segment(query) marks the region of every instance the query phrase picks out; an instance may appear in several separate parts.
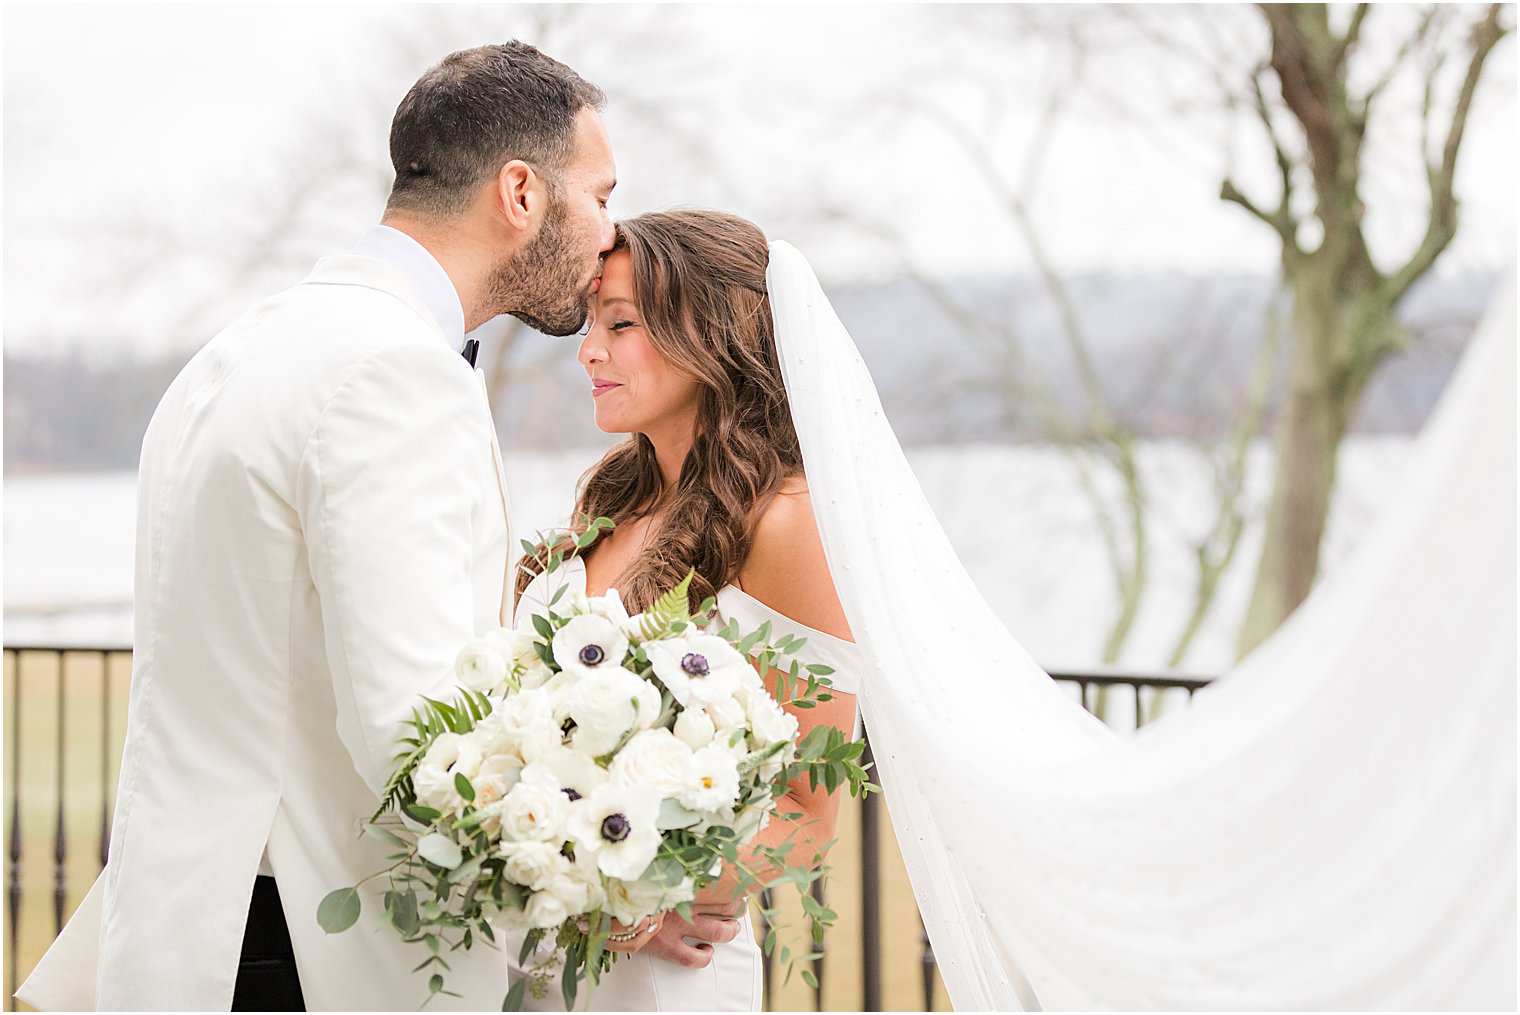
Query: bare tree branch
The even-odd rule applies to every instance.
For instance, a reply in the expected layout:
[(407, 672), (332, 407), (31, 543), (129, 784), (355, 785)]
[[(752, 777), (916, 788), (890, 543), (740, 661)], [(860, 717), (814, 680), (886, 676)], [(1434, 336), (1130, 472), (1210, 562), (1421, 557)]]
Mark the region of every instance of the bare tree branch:
[(1428, 168), (1431, 204), (1426, 232), (1414, 254), (1390, 279), (1389, 290), (1395, 300), (1399, 299), (1434, 263), (1455, 235), (1457, 224), (1457, 204), (1453, 192), (1456, 164), (1472, 102), (1488, 55), (1509, 29), (1499, 23), (1504, 4), (1495, 3), (1490, 6), (1484, 19), (1475, 27), (1472, 38), (1472, 53), (1454, 110), (1439, 164)]

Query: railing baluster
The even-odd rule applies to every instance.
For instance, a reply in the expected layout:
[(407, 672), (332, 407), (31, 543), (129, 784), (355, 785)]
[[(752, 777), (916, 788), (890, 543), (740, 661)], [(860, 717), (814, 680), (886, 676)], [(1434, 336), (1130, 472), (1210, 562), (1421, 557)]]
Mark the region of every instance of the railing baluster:
[[(773, 982), (775, 951), (763, 953), (762, 976), (763, 980), (764, 1010), (774, 1012)], [(771, 889), (765, 887), (760, 893), (762, 912), (762, 946), (772, 931), (774, 926), (768, 914), (773, 907), (773, 897)]]
[[(860, 823), (862, 875), (862, 949), (863, 1011), (881, 1011), (880, 873), (879, 806), (877, 795), (867, 793), (861, 799)], [(859, 763), (875, 776), (874, 760), (868, 738), (863, 735), (864, 747)]]
[[(11, 956), (18, 954), (23, 862), (26, 846), (21, 827), (22, 682), (21, 653), (34, 653), (55, 656), (59, 686), (56, 705), (58, 728), (56, 787), (57, 819), (54, 848), (54, 922), (57, 929), (63, 927), (68, 888), (68, 845), (66, 812), (68, 695), (65, 653), (93, 652), (101, 658), (100, 825), (98, 857), (102, 870), (109, 856), (113, 792), (111, 774), (117, 746), (111, 723), (113, 683), (110, 664), (113, 656), (130, 656), (130, 649), (84, 650), (27, 645), (6, 647), (5, 658), (10, 665), (11, 723), (9, 878), (7, 897), (9, 904), (8, 940)], [(883, 1011), (881, 894), (881, 801), (873, 794), (861, 800), (862, 928), (862, 1009), (868, 1011)], [(1095, 713), (1095, 703), (1112, 685), (1126, 685), (1134, 696), (1136, 729), (1146, 723), (1145, 694), (1153, 695), (1152, 706), (1170, 690), (1183, 690), (1190, 700), (1209, 680), (1175, 675), (1104, 673), (1054, 673), (1056, 681), (1075, 686), (1082, 708)], [(922, 1002), (925, 1012), (933, 1009), (937, 970), (931, 941), (921, 923)], [(762, 966), (766, 1010), (775, 1010), (774, 981), (776, 955), (766, 955)], [(818, 984), (814, 993), (815, 1009), (823, 1010), (825, 958), (812, 959), (812, 972)], [(22, 971), (12, 962), (8, 969), (6, 1010), (15, 1010), (14, 988)], [(822, 878), (811, 886), (812, 896), (823, 905), (825, 891)], [(760, 892), (760, 905), (767, 911), (775, 904), (772, 891)], [(772, 923), (762, 910), (761, 936), (772, 931)], [(863, 765), (873, 760), (868, 740), (861, 755)]]
[(64, 923), (67, 887), (67, 844), (65, 814), (66, 724), (66, 702), (65, 655), (61, 650), (58, 654), (57, 737), (57, 789), (56, 793), (57, 815), (57, 824), (55, 836), (54, 906), (56, 934), (61, 932)]
[[(825, 941), (817, 940), (815, 936), (810, 936), (809, 941), (810, 950), (815, 947), (820, 956), (812, 961), (815, 982), (814, 995), (815, 1011), (823, 1011), (824, 961)], [(820, 906), (826, 905), (824, 878), (820, 877), (810, 885), (811, 895)], [(810, 920), (811, 927), (816, 928), (816, 920)]]
[(101, 736), (100, 743), (101, 781), (100, 785), (101, 799), (99, 861), (102, 871), (108, 860), (110, 839), (111, 801), (110, 763), (111, 747), (110, 706), (111, 682), (111, 655), (105, 652), (102, 656), (101, 700)]
[(12, 695), (10, 715), (12, 720), (10, 735), (12, 750), (11, 769), (12, 791), (11, 824), (8, 848), (9, 857), (8, 910), (9, 955), (13, 958), (7, 965), (8, 979), (5, 1009), (15, 1011), (14, 993), (17, 986), (17, 972), (15, 958), (17, 954), (20, 904), (22, 895), (21, 864), (23, 853), (23, 840), (21, 832), (21, 741), (20, 708), (22, 697), (21, 657), (19, 653), (6, 650), (5, 655), (12, 665)]
[(921, 932), (921, 955), (923, 1002), (923, 1010), (927, 1012), (933, 1010), (934, 985), (936, 970), (936, 962), (931, 942), (927, 930), (920, 916)]

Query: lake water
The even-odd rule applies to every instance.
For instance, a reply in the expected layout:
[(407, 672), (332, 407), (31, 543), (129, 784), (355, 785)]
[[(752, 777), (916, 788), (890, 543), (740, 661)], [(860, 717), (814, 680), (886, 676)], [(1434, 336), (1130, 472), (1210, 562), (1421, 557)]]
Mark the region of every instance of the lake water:
[[(1046, 669), (1089, 669), (1097, 665), (1118, 602), (1102, 539), (1069, 457), (1058, 449), (1038, 446), (958, 445), (910, 449), (908, 454), (921, 484), (965, 565), (1000, 617)], [(6, 644), (129, 645), (131, 636), (135, 477), (132, 472), (9, 478), (4, 483), (4, 636)], [(1162, 669), (1191, 606), (1195, 571), (1189, 541), (1209, 528), (1213, 499), (1208, 463), (1194, 448), (1168, 442), (1151, 442), (1141, 448), (1141, 463), (1153, 497), (1149, 588), (1121, 664), (1140, 669)], [(1342, 562), (1380, 505), (1396, 492), (1410, 439), (1360, 437), (1349, 440), (1341, 452), (1337, 495), (1322, 558), (1327, 571)], [(563, 522), (577, 478), (598, 454), (591, 452), (509, 453), (506, 459), (517, 537)], [(1212, 614), (1197, 637), (1183, 668), (1210, 675), (1228, 668), (1259, 552), (1260, 526), (1252, 525), (1221, 588)], [(1271, 453), (1263, 446), (1253, 456), (1247, 495), (1259, 506), (1266, 493)]]

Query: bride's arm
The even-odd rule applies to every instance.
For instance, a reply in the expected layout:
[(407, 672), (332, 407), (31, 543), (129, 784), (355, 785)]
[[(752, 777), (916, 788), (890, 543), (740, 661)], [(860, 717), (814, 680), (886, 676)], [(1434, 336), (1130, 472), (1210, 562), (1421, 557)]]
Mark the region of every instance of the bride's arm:
[[(785, 486), (763, 513), (737, 583), (745, 592), (777, 612), (805, 626), (847, 640), (852, 638), (830, 576), (805, 485), (798, 481)], [(666, 912), (656, 933), (637, 945), (651, 954), (688, 967), (704, 967), (711, 961), (713, 943), (731, 941), (740, 930), (735, 920), (744, 907), (736, 871), (727, 864), (722, 876), (695, 897), (691, 922)], [(757, 845), (780, 846), (789, 840), (796, 844), (789, 855), (794, 863), (806, 857), (812, 867), (822, 862), (821, 848), (833, 839), (840, 797), (820, 789), (814, 791), (804, 777), (790, 784), (786, 795), (776, 803), (780, 812), (802, 814), (795, 820), (773, 819), (740, 854), (741, 862), (764, 881), (779, 873), (758, 854)], [(833, 692), (833, 699), (810, 709), (786, 708), (799, 722), (799, 739), (819, 724), (835, 726), (849, 736), (854, 727), (855, 695)], [(765, 674), (774, 695), (780, 696), (779, 674)], [(759, 885), (750, 884), (744, 894), (757, 890)]]
[[(738, 582), (745, 592), (778, 613), (808, 627), (845, 640), (853, 640), (830, 575), (806, 486), (796, 480), (775, 497), (761, 518)], [(796, 820), (774, 818), (741, 855), (741, 862), (764, 880), (780, 872), (762, 859), (758, 845), (777, 847), (790, 840), (796, 844), (789, 855), (792, 863), (805, 862), (811, 867), (822, 862), (822, 847), (833, 841), (841, 796), (838, 790), (829, 794), (822, 785), (813, 790), (804, 776), (790, 783), (787, 794), (777, 801), (778, 813), (801, 813)], [(799, 741), (818, 725), (835, 726), (848, 738), (854, 730), (855, 695), (834, 691), (831, 699), (807, 710), (783, 706), (799, 723)], [(739, 880), (731, 868), (697, 900), (732, 898)], [(782, 698), (780, 673), (764, 674), (774, 696)]]

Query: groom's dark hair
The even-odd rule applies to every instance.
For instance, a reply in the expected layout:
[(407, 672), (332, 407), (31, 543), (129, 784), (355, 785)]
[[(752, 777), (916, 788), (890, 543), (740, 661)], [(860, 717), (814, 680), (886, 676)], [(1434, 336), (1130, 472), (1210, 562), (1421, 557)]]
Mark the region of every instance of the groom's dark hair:
[(547, 56), (534, 47), (516, 40), (502, 44), (484, 46), (452, 53), (418, 80), (397, 108), (390, 132), (390, 152), (396, 178), (386, 207), (446, 216), (464, 211), (483, 182), (494, 176), (506, 162), (519, 159), (532, 165), (555, 192), (561, 172), (573, 154), (576, 118), (583, 108), (603, 108), (605, 94), (566, 65)]

